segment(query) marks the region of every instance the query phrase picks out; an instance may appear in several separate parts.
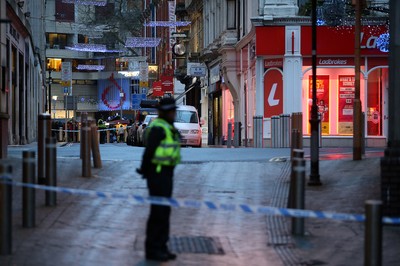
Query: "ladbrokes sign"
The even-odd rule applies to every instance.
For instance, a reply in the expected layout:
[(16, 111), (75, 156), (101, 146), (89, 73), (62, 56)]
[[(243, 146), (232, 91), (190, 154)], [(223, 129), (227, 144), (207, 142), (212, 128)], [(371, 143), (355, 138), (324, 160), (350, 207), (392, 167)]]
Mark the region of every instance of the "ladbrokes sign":
[[(317, 30), (317, 55), (354, 55), (354, 28), (350, 27), (342, 29), (338, 29), (334, 27), (320, 26)], [(362, 29), (360, 46), (362, 55), (387, 55), (384, 49), (379, 49), (382, 47), (378, 47), (379, 41), (382, 35), (388, 33), (388, 30), (386, 26), (382, 25), (383, 26), (364, 26)], [(302, 38), (301, 43), (302, 51), (302, 55), (311, 55), (311, 27), (305, 25), (302, 29)]]

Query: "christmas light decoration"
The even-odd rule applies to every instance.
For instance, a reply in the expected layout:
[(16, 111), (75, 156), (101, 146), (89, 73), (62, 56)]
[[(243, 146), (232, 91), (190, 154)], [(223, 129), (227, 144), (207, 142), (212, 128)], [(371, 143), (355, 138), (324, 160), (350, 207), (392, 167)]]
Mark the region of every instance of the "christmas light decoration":
[(322, 19), (317, 19), (317, 26), (321, 26), (326, 25), (326, 22)]
[(139, 76), (139, 71), (118, 71), (118, 73), (126, 77), (135, 77)]
[(65, 48), (69, 50), (85, 52), (94, 52), (109, 53), (113, 53), (124, 52), (121, 50), (108, 50), (106, 47), (106, 45), (98, 44), (89, 44), (77, 43), (79, 44), (75, 44), (71, 47), (67, 46)]
[(153, 38), (135, 37), (128, 37), (125, 44), (126, 47), (154, 47), (158, 46), (161, 40), (161, 38)]
[(147, 23), (144, 23), (144, 26), (153, 27), (182, 27), (190, 25), (192, 23), (189, 21), (151, 21)]
[(103, 65), (78, 65), (76, 68), (79, 70), (95, 70), (100, 71), (104, 70), (105, 66)]
[(62, 0), (62, 3), (84, 5), (104, 6), (106, 6), (107, 2), (107, 0)]
[(384, 33), (379, 36), (376, 42), (377, 48), (382, 52), (389, 52), (389, 46), (390, 34), (388, 33)]

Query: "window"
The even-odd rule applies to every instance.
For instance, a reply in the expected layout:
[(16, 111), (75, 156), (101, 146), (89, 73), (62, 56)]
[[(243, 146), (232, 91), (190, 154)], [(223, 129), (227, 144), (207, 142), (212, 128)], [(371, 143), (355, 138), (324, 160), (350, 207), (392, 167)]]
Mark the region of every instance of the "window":
[(175, 121), (179, 123), (198, 123), (198, 118), (196, 112), (191, 111), (177, 110), (176, 119)]
[(46, 34), (47, 43), (51, 49), (64, 49), (67, 44), (67, 35), (65, 34), (50, 33)]
[(75, 20), (75, 4), (65, 3), (64, 3), (61, 1), (55, 1), (55, 15), (56, 21), (69, 22), (74, 22)]
[(234, 0), (228, 0), (227, 3), (227, 28), (230, 29), (235, 29), (236, 27), (236, 1)]
[(48, 69), (52, 69), (52, 71), (57, 71), (55, 72), (61, 71), (61, 64), (62, 60), (58, 58), (49, 58), (47, 61), (47, 67)]

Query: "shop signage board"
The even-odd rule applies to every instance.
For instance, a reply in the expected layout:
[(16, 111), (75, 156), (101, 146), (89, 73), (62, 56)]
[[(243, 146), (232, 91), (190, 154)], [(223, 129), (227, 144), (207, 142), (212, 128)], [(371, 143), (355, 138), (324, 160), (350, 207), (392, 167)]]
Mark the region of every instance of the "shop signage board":
[(355, 95), (355, 75), (339, 75), (338, 79), (339, 83), (338, 108), (338, 133), (341, 134), (349, 134), (349, 135), (353, 134), (353, 106)]
[(161, 97), (165, 94), (164, 93), (162, 89), (162, 82), (160, 81), (154, 81), (152, 86), (153, 90), (153, 96), (157, 97)]
[(141, 101), (146, 99), (146, 94), (132, 94), (132, 108), (133, 110), (137, 110), (140, 109), (140, 105)]
[(72, 67), (71, 62), (62, 62), (61, 65), (61, 80), (64, 81), (68, 81), (72, 80)]
[(187, 74), (191, 76), (201, 77), (205, 77), (206, 75), (206, 67), (204, 64), (200, 63), (198, 63), (188, 62), (187, 66), (188, 72)]
[(172, 93), (173, 95), (174, 89), (174, 85), (173, 76), (161, 76), (161, 81), (162, 91), (165, 93)]
[(269, 118), (273, 116), (283, 114), (283, 78), (281, 72), (275, 69), (272, 69), (267, 72), (264, 78), (264, 104), (265, 102), (264, 111), (264, 117)]
[[(317, 75), (316, 85), (317, 93), (317, 98), (318, 112), (319, 112), (321, 116), (321, 120), (322, 134), (329, 134), (329, 75)], [(312, 97), (312, 75), (310, 75), (309, 78), (309, 109), (311, 115)]]

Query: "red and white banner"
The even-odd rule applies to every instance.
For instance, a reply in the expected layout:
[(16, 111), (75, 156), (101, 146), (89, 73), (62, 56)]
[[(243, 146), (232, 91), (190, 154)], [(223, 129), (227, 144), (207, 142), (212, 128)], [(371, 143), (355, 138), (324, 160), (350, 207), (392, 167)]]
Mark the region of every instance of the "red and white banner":
[[(317, 75), (316, 81), (316, 85), (318, 112), (320, 113), (321, 117), (322, 133), (325, 134), (329, 134), (329, 75)], [(312, 75), (310, 75), (309, 78), (309, 108), (311, 114), (312, 98)]]
[(339, 75), (339, 93), (338, 98), (339, 96), (338, 103), (338, 134), (353, 134), (353, 107), (355, 95), (355, 75)]
[(274, 69), (267, 72), (264, 78), (264, 117), (269, 118), (273, 116), (283, 114), (283, 78), (281, 72)]
[(173, 76), (161, 76), (162, 91), (165, 93), (173, 93), (174, 91), (174, 89)]

